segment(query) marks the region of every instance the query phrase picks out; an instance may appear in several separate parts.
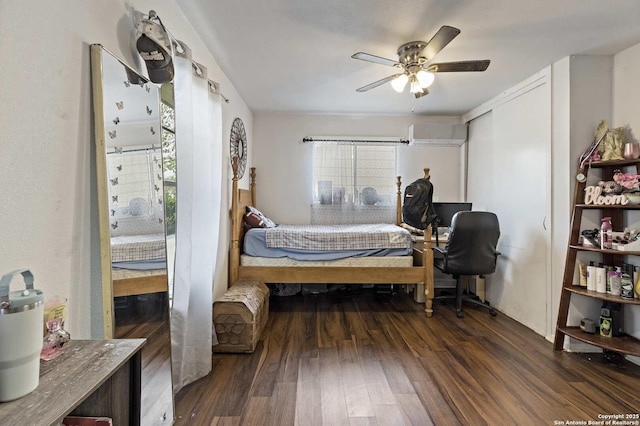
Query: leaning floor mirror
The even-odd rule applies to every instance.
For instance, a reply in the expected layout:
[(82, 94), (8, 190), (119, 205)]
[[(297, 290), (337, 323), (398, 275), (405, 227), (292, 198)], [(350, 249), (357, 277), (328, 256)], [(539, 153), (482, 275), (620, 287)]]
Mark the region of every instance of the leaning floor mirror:
[(105, 338), (147, 338), (142, 354), (141, 424), (172, 424), (174, 415), (171, 364), (170, 314), (175, 224), (175, 143), (172, 88), (170, 84), (160, 87), (149, 81), (99, 45), (91, 45), (91, 59), (98, 195), (102, 274), (103, 311)]

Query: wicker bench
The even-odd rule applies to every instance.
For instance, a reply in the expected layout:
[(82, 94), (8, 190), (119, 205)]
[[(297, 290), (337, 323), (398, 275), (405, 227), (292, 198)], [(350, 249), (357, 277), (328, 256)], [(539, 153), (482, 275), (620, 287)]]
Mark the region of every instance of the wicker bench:
[(241, 353), (250, 353), (254, 351), (267, 321), (269, 309), (269, 289), (263, 282), (251, 280), (239, 280), (227, 290), (223, 296), (213, 304), (213, 320), (219, 344), (212, 347), (214, 352), (222, 353), (226, 352)]

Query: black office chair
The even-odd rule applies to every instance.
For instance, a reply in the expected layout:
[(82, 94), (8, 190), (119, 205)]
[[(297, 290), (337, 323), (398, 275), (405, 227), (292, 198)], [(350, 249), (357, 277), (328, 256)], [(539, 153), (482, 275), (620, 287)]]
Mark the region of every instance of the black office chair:
[(458, 317), (463, 318), (462, 303), (464, 301), (488, 308), (491, 315), (495, 317), (496, 311), (487, 303), (483, 303), (474, 295), (464, 293), (464, 286), (461, 280), (461, 276), (478, 276), (483, 277), (495, 271), (497, 258), (500, 254), (496, 249), (500, 234), (498, 218), (494, 213), (477, 211), (462, 211), (455, 214), (452, 220), (449, 237), (444, 248), (434, 247), (433, 250), (442, 254), (442, 258), (434, 258), (434, 266), (444, 273), (452, 275), (456, 280), (456, 294), (437, 296), (433, 299), (456, 298), (456, 312)]

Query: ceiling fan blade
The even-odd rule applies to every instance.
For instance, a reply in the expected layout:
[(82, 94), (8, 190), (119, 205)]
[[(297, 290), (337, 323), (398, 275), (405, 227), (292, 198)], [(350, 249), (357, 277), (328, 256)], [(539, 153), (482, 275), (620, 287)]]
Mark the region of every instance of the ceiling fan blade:
[(414, 95), (416, 99), (418, 99), (429, 94), (429, 92), (427, 88), (423, 88), (423, 91), (421, 92), (416, 92)]
[(490, 63), (490, 60), (472, 60), (468, 61), (463, 61), (440, 63), (433, 63), (426, 67), (426, 70), (430, 72), (460, 72), (485, 71), (488, 67)]
[(427, 44), (427, 45), (422, 52), (422, 56), (426, 57), (427, 59), (431, 59), (439, 52), (460, 33), (460, 30), (454, 27), (448, 26), (442, 26), (438, 31)]
[(388, 82), (401, 75), (403, 74), (401, 73), (399, 74), (395, 74), (374, 82), (359, 88), (355, 90), (358, 92), (364, 92), (377, 87)]
[(361, 60), (380, 64), (390, 66), (396, 66), (400, 64), (396, 61), (362, 52), (359, 52), (352, 55), (352, 58)]

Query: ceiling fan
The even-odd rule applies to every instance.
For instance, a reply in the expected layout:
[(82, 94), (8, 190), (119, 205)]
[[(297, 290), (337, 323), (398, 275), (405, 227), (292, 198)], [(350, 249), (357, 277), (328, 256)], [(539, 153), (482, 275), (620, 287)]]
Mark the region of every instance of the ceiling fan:
[(358, 92), (364, 92), (389, 82), (397, 92), (402, 92), (407, 83), (410, 82), (410, 91), (417, 99), (430, 93), (427, 88), (434, 82), (434, 73), (441, 72), (456, 72), (485, 71), (490, 64), (490, 60), (473, 60), (439, 63), (427, 63), (460, 33), (459, 29), (449, 26), (442, 26), (429, 42), (419, 41), (408, 42), (400, 46), (397, 51), (398, 61), (388, 59), (362, 52), (355, 53), (352, 58), (394, 67), (402, 70), (403, 72), (392, 75), (364, 86), (357, 89)]

